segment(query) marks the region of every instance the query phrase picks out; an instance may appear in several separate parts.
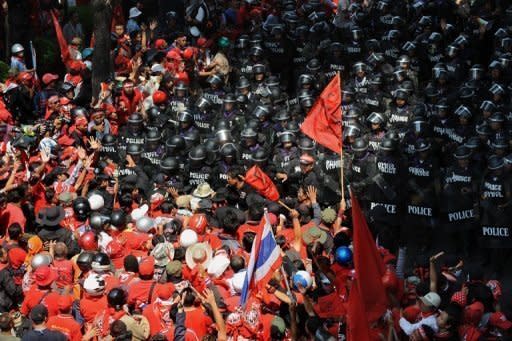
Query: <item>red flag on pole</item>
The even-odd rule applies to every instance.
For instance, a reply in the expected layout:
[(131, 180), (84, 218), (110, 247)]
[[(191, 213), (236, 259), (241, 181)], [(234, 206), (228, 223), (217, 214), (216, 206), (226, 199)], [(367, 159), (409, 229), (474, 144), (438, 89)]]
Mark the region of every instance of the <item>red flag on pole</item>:
[(351, 289), (350, 290), (347, 308), (347, 329), (346, 329), (348, 341), (371, 341), (370, 334), (369, 325), (366, 318), (366, 313), (364, 309), (364, 303), (361, 297), (359, 290), (359, 280), (355, 279), (352, 283)]
[[(388, 302), (385, 289), (382, 283), (382, 277), (385, 272), (385, 268), (374, 239), (372, 236), (362, 211), (356, 198), (352, 194), (352, 214), (353, 228), (354, 264), (356, 276), (356, 280), (351, 289), (349, 296), (349, 312), (354, 311), (358, 314), (364, 313), (365, 318), (361, 319), (357, 317), (348, 318), (356, 324), (349, 329), (359, 333), (364, 326), (369, 330), (369, 325), (379, 319), (387, 310)], [(360, 340), (360, 338), (353, 338), (352, 340)], [(356, 307), (351, 305), (359, 305)]]
[(325, 88), (311, 109), (301, 127), (302, 132), (322, 145), (339, 154), (341, 153), (342, 143), (342, 130), (341, 121), (342, 117), (341, 106), (341, 80), (338, 73)]
[(61, 53), (61, 57), (64, 64), (67, 64), (71, 57), (69, 52), (68, 45), (62, 31), (62, 29), (55, 14), (54, 10), (51, 11), (51, 13), (53, 24), (54, 26), (57, 39), (60, 49)]
[(275, 201), (279, 200), (279, 193), (275, 185), (265, 172), (260, 169), (256, 164), (246, 172), (245, 178), (245, 182), (255, 189), (259, 194), (272, 201)]

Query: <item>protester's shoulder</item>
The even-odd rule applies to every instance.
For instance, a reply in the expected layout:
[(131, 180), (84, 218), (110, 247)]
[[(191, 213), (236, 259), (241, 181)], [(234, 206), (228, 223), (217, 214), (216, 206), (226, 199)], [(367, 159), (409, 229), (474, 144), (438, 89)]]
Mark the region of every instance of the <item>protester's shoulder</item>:
[(46, 328), (43, 332), (35, 331), (34, 330), (30, 331), (29, 331), (23, 336), (22, 341), (47, 341), (45, 340), (52, 341), (66, 341), (67, 339), (65, 335), (60, 332), (47, 329)]

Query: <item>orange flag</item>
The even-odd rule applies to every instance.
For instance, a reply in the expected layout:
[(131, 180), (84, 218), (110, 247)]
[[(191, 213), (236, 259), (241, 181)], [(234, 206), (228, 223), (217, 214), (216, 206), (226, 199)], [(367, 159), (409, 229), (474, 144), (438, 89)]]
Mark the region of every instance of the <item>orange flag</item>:
[(68, 47), (68, 45), (62, 31), (62, 29), (59, 23), (54, 11), (52, 9), (51, 14), (53, 23), (58, 43), (60, 48), (62, 61), (65, 65), (71, 59)]
[[(385, 272), (384, 263), (369, 229), (365, 218), (357, 200), (352, 192), (352, 210), (353, 232), (354, 260), (354, 265), (356, 276), (356, 280), (353, 284), (349, 295), (348, 314), (353, 326), (349, 326), (349, 334), (353, 333), (349, 340), (365, 340), (360, 333), (366, 334), (365, 329), (369, 332), (369, 326), (380, 318), (387, 311), (388, 303), (386, 292), (382, 282), (382, 278)], [(349, 316), (354, 313), (357, 316)]]
[(338, 73), (324, 89), (311, 109), (301, 127), (303, 133), (327, 148), (339, 154), (341, 153), (342, 143), (342, 128), (341, 121), (342, 117), (341, 104), (341, 80)]

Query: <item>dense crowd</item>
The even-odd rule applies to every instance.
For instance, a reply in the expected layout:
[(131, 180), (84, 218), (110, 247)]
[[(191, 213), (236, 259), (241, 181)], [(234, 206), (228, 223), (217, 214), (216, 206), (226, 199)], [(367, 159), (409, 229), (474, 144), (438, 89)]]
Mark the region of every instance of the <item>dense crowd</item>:
[[(359, 278), (354, 266), (352, 203), (357, 197), (386, 269), (381, 281), (386, 293), (387, 311), (369, 323), (369, 340), (511, 340), (510, 299), (502, 298), (502, 281), (511, 259), (512, 134), (512, 8), (498, 0), (330, 1), (218, 1), (192, 0), (182, 5), (178, 2), (145, 8), (142, 1), (124, 7), (115, 1), (110, 35), (113, 72), (97, 92), (92, 83), (95, 38), (84, 33), (78, 13), (70, 11), (51, 24), (52, 10), (42, 6), (40, 20), (47, 18), (46, 33), (63, 48), (62, 74), (37, 73), (29, 47), (16, 42), (11, 46), (10, 71), (0, 91), (0, 340), (344, 340), (352, 334), (347, 307), (353, 281)], [(341, 156), (305, 135), (300, 127), (323, 90), (334, 76), (341, 76), (342, 142)], [(266, 209), (283, 265), (264, 286), (250, 292), (248, 302), (240, 304), (253, 243), (262, 229)], [(246, 182), (246, 171), (256, 164), (278, 188), (280, 201), (272, 201)]]

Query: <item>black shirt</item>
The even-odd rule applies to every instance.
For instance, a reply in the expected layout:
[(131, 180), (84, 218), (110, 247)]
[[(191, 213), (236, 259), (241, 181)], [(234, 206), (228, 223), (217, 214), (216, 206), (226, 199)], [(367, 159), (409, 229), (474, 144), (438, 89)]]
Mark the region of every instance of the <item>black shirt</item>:
[(63, 334), (61, 332), (49, 330), (50, 329), (46, 329), (42, 330), (33, 330), (29, 331), (23, 336), (22, 341), (47, 341), (45, 340), (52, 341), (66, 341), (67, 337)]

